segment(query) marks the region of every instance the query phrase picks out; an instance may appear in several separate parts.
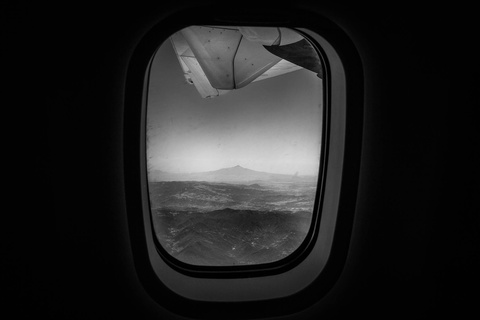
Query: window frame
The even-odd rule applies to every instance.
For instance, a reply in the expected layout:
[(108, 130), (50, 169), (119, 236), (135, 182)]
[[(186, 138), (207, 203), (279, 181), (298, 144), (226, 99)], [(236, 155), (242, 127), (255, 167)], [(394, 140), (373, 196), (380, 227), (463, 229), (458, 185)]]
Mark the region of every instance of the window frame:
[[(212, 303), (221, 302), (221, 307), (216, 310), (219, 319), (227, 314), (231, 317), (233, 308), (238, 316), (259, 315), (246, 306), (266, 306), (281, 299), (287, 303), (282, 311), (263, 309), (264, 317), (293, 312), (297, 309), (313, 303), (312, 296), (325, 295), (339, 277), (347, 255), (354, 212), (361, 146), (361, 137), (363, 101), (363, 84), (361, 62), (353, 44), (343, 31), (329, 20), (318, 14), (295, 8), (297, 18), (285, 20), (285, 13), (293, 14), (291, 9), (262, 17), (261, 23), (241, 14), (228, 16), (217, 10), (205, 9), (204, 14), (197, 14), (195, 19), (186, 19), (188, 13), (203, 11), (198, 8), (185, 10), (165, 17), (142, 38), (132, 56), (127, 75), (125, 102), (124, 146), (125, 150), (125, 187), (130, 238), (137, 274), (145, 288), (158, 303), (182, 315), (200, 316), (209, 314), (208, 309)], [(216, 24), (278, 26), (299, 30), (313, 40), (324, 61), (324, 117), (322, 129), (322, 165), (318, 182), (315, 206), (317, 220), (315, 224), (318, 229), (310, 238), (318, 246), (306, 245), (306, 251), (270, 264), (233, 267), (209, 267), (195, 266), (194, 270), (185, 270), (181, 263), (168, 264), (159, 253), (149, 207), (145, 152), (145, 127), (149, 66), (156, 50), (170, 35), (184, 27), (197, 24), (212, 25)], [(282, 291), (271, 288), (259, 290), (263, 284), (284, 283)], [(310, 273), (310, 278), (295, 288), (294, 283), (298, 281), (299, 274)], [(307, 268), (297, 268), (310, 259), (321, 260), (322, 267), (309, 261)], [(328, 204), (335, 213), (329, 216), (324, 209)], [(341, 118), (340, 124), (332, 123), (332, 116)], [(181, 303), (185, 308), (176, 308), (177, 303)], [(162, 262), (170, 269), (159, 267)], [(332, 146), (341, 150), (331, 151)], [(341, 89), (332, 90), (333, 85)]]

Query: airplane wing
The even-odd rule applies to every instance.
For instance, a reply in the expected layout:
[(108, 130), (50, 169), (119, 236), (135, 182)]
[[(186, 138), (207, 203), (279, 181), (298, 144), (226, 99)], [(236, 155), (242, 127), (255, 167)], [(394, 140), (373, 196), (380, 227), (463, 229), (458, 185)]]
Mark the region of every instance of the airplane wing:
[[(301, 69), (305, 66), (289, 58), (295, 51), (296, 44), (306, 40), (293, 30), (282, 28), (226, 27), (192, 26), (175, 33), (171, 38), (172, 44), (187, 82), (194, 85), (202, 97), (215, 97), (226, 93), (230, 90), (242, 88), (252, 82), (266, 79)], [(290, 48), (287, 52), (284, 48)]]
[(229, 91), (213, 88), (204, 72), (186, 41), (180, 32), (177, 32), (171, 37), (171, 41), (179, 62), (182, 68), (186, 81), (190, 84), (194, 85), (202, 98), (212, 98), (226, 93)]

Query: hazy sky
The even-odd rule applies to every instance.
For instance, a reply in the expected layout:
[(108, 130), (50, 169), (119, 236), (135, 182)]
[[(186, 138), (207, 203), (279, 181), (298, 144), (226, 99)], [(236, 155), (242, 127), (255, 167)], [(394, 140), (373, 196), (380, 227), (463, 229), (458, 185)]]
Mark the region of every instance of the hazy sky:
[(166, 41), (160, 48), (153, 61), (148, 97), (147, 120), (147, 133), (148, 139), (147, 152), (148, 164), (151, 169), (173, 172), (195, 172), (210, 171), (237, 165), (254, 170), (276, 173), (308, 175), (317, 173), (318, 169), (321, 135), (321, 109), (322, 105), (321, 80), (312, 72), (304, 69), (268, 79), (251, 83), (245, 87), (215, 98), (201, 98), (194, 85), (188, 84), (170, 42)]

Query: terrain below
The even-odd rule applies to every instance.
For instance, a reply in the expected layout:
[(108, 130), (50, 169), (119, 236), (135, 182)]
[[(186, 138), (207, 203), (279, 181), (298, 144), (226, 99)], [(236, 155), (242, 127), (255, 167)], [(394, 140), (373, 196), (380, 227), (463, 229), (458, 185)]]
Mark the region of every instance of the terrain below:
[(315, 186), (305, 182), (237, 184), (191, 181), (150, 182), (149, 188), (152, 217), (157, 238), (164, 249), (176, 259), (191, 264), (217, 266), (267, 263), (279, 260), (287, 256), (297, 249), (305, 238), (310, 226), (315, 196)]

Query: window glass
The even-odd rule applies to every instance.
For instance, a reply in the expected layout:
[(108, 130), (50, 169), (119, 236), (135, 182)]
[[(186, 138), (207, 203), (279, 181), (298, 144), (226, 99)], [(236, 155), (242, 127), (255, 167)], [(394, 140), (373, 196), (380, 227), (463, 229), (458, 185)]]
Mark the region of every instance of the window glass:
[(168, 254), (181, 261), (193, 265), (224, 266), (258, 264), (278, 261), (295, 251), (305, 239), (311, 223), (316, 193), (321, 147), (323, 95), (322, 90), (323, 71), (317, 54), (308, 40), (294, 30), (283, 28), (191, 26), (176, 33), (161, 45), (152, 62), (148, 88), (146, 144), (150, 205), (153, 224), (158, 241)]

